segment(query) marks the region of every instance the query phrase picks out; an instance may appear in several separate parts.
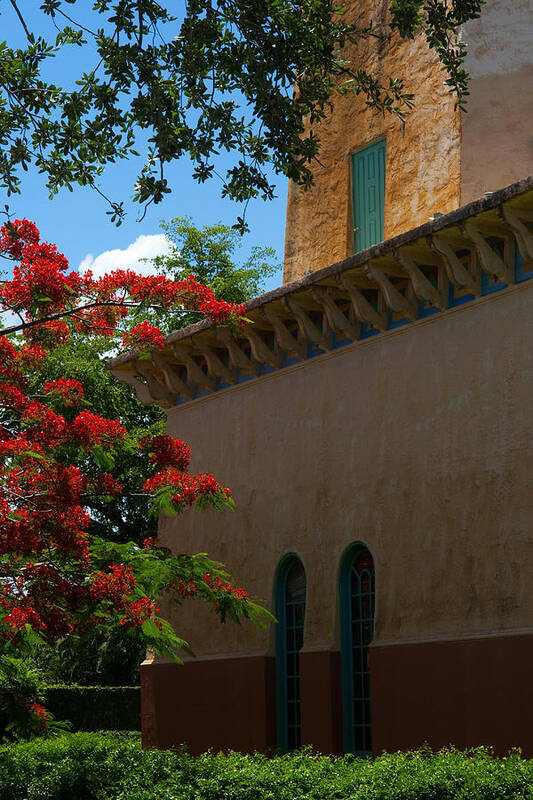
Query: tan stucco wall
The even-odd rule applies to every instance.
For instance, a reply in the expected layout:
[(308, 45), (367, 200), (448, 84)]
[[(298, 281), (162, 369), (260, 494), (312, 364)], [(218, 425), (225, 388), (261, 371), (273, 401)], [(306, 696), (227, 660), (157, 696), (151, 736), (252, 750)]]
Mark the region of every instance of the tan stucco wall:
[[(363, 67), (387, 84), (389, 78), (405, 77), (407, 91), (415, 95), (416, 106), (409, 114), (404, 128), (397, 118), (367, 108), (363, 96), (334, 96), (334, 111), (316, 129), (322, 144), (319, 158), (321, 163), (313, 168), (314, 186), (308, 191), (289, 183), (286, 230), (284, 283), (299, 278), (309, 270), (315, 270), (345, 258), (353, 253), (353, 234), (351, 180), (351, 156), (353, 152), (386, 136), (385, 239), (424, 223), (435, 212), (445, 213), (459, 206), (459, 156), (460, 146), (459, 113), (454, 110), (454, 101), (443, 85), (444, 76), (437, 58), (429, 52), (424, 38), (419, 36), (415, 40), (400, 42), (396, 36), (391, 44), (381, 49), (375, 38), (362, 43), (354, 54), (353, 69)], [(378, 27), (385, 27), (388, 0), (356, 2), (352, 0), (348, 14), (361, 10), (358, 21), (365, 22), (371, 12)]]
[[(299, 553), (307, 571), (308, 591), (304, 650), (319, 650), (337, 647), (337, 571), (344, 548), (358, 539), (367, 543), (374, 555), (377, 575), (376, 643), (420, 641), (533, 629), (533, 497), (531, 476), (533, 471), (533, 285), (523, 284), (479, 301), (353, 345), (319, 358), (169, 411), (169, 430), (192, 445), (195, 469), (209, 470), (233, 490), (238, 507), (234, 514), (191, 513), (162, 522), (161, 537), (179, 551), (205, 551), (229, 565), (238, 583), (267, 602), (271, 602), (275, 567), (286, 552)], [(263, 653), (272, 647), (272, 632), (216, 623), (211, 610), (190, 602), (173, 616), (177, 628), (201, 657)]]
[(484, 192), (496, 190), (533, 173), (533, 7), (530, 0), (490, 0), (484, 5), (480, 19), (467, 23), (462, 29), (462, 39), (469, 45), (465, 66), (471, 78), (467, 113), (462, 114), (461, 182), (461, 205), (482, 196)]

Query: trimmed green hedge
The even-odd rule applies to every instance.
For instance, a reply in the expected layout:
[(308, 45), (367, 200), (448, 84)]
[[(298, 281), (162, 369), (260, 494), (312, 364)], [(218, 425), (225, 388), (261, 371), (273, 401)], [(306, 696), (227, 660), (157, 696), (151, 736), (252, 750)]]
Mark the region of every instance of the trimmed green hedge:
[(235, 753), (190, 757), (185, 752), (142, 751), (137, 738), (130, 735), (81, 733), (54, 739), (0, 747), (0, 799), (5, 800), (508, 800), (531, 800), (533, 796), (533, 761), (522, 760), (517, 753), (502, 759), (493, 758), (488, 751), (480, 749), (465, 753), (446, 749), (434, 755), (425, 750), (403, 754), (383, 755), (373, 761), (348, 757), (334, 759), (302, 752), (280, 757), (246, 756)]
[(140, 731), (140, 687), (112, 687), (63, 685), (47, 687), (45, 697), (45, 704), (56, 720), (72, 722), (72, 731), (123, 730)]

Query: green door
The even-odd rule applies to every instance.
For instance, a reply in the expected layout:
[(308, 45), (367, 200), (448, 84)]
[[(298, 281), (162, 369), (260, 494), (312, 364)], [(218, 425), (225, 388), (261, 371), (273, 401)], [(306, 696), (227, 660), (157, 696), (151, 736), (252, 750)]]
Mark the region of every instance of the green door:
[(385, 152), (386, 144), (384, 139), (359, 151), (352, 156), (354, 240), (354, 253), (363, 250), (382, 241), (384, 233), (385, 172)]

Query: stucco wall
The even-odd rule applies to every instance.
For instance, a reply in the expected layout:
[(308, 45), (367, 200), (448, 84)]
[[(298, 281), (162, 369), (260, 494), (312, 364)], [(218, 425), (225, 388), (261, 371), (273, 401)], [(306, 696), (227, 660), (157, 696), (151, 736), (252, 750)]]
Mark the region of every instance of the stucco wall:
[[(443, 85), (444, 76), (437, 58), (429, 52), (424, 38), (420, 36), (411, 41), (400, 42), (396, 36), (390, 45), (383, 47), (374, 39), (361, 43), (353, 52), (353, 69), (364, 68), (386, 83), (391, 78), (405, 77), (407, 91), (415, 95), (416, 106), (409, 114), (404, 127), (397, 118), (367, 108), (363, 96), (334, 96), (334, 111), (315, 129), (321, 141), (320, 164), (313, 167), (314, 185), (308, 192), (290, 182), (289, 188), (286, 230), (284, 283), (290, 282), (311, 270), (318, 269), (343, 259), (353, 252), (353, 234), (351, 180), (351, 156), (353, 152), (386, 136), (385, 239), (401, 233), (425, 222), (435, 212), (445, 213), (459, 206), (459, 169), (460, 145), (459, 114), (454, 109), (454, 101)], [(372, 16), (378, 29), (386, 26), (388, 0), (349, 3), (348, 15), (363, 24)]]
[[(367, 543), (375, 557), (377, 580), (375, 644), (419, 642), (533, 629), (532, 491), (533, 303), (533, 286), (525, 283), (474, 303), (372, 338), (319, 358), (169, 411), (169, 431), (186, 439), (193, 446), (194, 469), (207, 469), (232, 488), (239, 509), (233, 514), (191, 513), (162, 522), (162, 540), (180, 551), (205, 551), (229, 565), (237, 582), (268, 603), (272, 600), (274, 572), (281, 557), (289, 551), (299, 553), (307, 570), (308, 590), (304, 651), (329, 650), (338, 647), (337, 572), (343, 550), (356, 539)], [(210, 610), (193, 603), (184, 605), (173, 617), (177, 628), (201, 658), (272, 653), (272, 632), (216, 623)]]
[(465, 65), (471, 79), (467, 113), (462, 114), (461, 187), (461, 204), (467, 203), (483, 195), (484, 191), (493, 191), (533, 173), (533, 7), (530, 0), (488, 0), (483, 9), (480, 19), (469, 22), (463, 27), (462, 38), (468, 45), (468, 54)]

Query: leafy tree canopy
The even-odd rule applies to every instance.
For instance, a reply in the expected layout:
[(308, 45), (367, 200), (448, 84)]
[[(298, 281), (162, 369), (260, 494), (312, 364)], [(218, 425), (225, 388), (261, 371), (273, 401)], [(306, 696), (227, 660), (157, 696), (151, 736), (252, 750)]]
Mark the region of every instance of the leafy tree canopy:
[[(409, 39), (420, 32), (440, 57), (448, 75), (448, 83), (461, 103), (467, 92), (463, 64), (464, 49), (457, 37), (460, 24), (479, 15), (483, 0), (390, 0), (391, 24), (389, 32), (346, 24), (342, 6), (330, 0), (187, 0), (182, 17), (173, 16), (173, 4), (148, 0), (94, 0), (91, 10), (78, 0), (42, 0), (39, 14), (26, 21), (22, 7), (10, 0), (11, 11), (16, 14), (25, 38), (24, 46), (0, 42), (0, 183), (10, 193), (20, 191), (20, 172), (32, 164), (45, 174), (51, 195), (75, 182), (101, 191), (97, 182), (106, 164), (143, 152), (144, 163), (135, 183), (133, 200), (144, 206), (161, 201), (171, 190), (164, 172), (170, 161), (187, 155), (192, 161), (194, 177), (201, 183), (216, 173), (218, 154), (232, 153), (232, 161), (222, 175), (222, 195), (243, 203), (254, 197), (272, 198), (274, 188), (265, 170), (269, 161), (276, 171), (307, 187), (312, 181), (310, 166), (320, 150), (314, 126), (328, 111), (332, 90), (363, 92), (371, 105), (403, 116), (413, 97), (406, 93), (400, 76), (384, 85), (357, 63), (357, 42), (374, 35), (386, 40), (393, 31)], [(70, 87), (56, 85), (51, 69), (68, 47), (82, 48), (80, 63), (91, 65), (74, 76)], [(124, 201), (109, 197), (111, 218), (120, 225)], [(50, 20), (56, 33), (50, 39)], [(350, 61), (345, 55), (350, 42)], [(241, 231), (246, 222), (239, 217)]]

